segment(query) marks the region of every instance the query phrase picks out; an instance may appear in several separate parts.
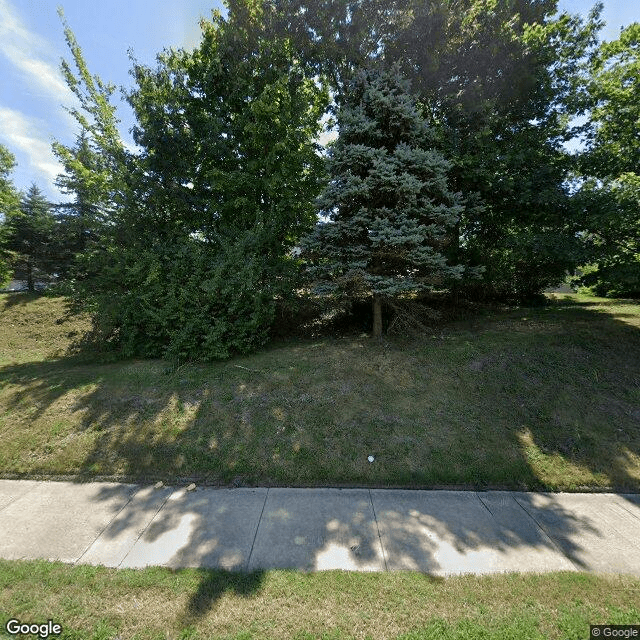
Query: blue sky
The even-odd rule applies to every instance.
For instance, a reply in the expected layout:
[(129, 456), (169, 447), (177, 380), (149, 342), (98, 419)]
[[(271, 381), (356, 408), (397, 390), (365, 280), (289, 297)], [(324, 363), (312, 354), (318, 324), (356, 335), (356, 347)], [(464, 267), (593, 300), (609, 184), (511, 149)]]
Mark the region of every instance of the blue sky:
[[(59, 71), (61, 58), (70, 59), (56, 7), (60, 5), (82, 49), (90, 71), (108, 82), (130, 88), (132, 80), (128, 73), (131, 65), (127, 52), (130, 48), (141, 63), (153, 64), (156, 53), (169, 46), (191, 48), (198, 44), (200, 32), (198, 24), (201, 17), (208, 18), (214, 8), (222, 9), (221, 3), (214, 0), (105, 0), (95, 3), (83, 0), (0, 0), (0, 140), (16, 157), (18, 165), (12, 177), (18, 189), (25, 189), (35, 181), (53, 202), (63, 198), (54, 185), (55, 176), (61, 169), (51, 151), (52, 137), (72, 145), (77, 131), (76, 123), (62, 108), (75, 103)], [(605, 0), (604, 18), (608, 24), (602, 35), (606, 40), (615, 39), (621, 27), (640, 20), (640, 3), (628, 0)], [(594, 3), (590, 0), (560, 0), (559, 9), (586, 15)], [(134, 122), (127, 104), (118, 103), (123, 138), (130, 142), (129, 130)]]

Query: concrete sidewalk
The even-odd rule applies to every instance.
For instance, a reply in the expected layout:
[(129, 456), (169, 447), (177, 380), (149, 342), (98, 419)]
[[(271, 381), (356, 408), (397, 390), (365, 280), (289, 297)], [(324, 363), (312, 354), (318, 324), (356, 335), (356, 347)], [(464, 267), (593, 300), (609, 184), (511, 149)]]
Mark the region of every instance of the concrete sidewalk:
[(242, 571), (283, 567), (305, 570), (342, 569), (364, 571), (417, 570), (435, 575), (568, 570), (626, 573), (640, 576), (640, 494), (556, 494), (516, 492), (430, 491), (367, 489), (277, 489), (157, 488), (125, 484), (52, 482), (0, 480), (0, 558), (38, 558), (120, 567), (166, 566), (171, 567), (214, 567)]

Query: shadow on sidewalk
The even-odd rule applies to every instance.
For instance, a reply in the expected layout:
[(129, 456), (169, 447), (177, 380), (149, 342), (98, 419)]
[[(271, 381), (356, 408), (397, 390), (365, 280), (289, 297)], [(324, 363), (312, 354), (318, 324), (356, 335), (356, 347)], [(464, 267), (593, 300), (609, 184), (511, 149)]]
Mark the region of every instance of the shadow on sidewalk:
[[(459, 573), (495, 573), (507, 571), (592, 570), (590, 548), (583, 546), (585, 538), (589, 545), (608, 543), (603, 521), (595, 514), (566, 509), (552, 494), (393, 491), (357, 489), (333, 490), (271, 489), (268, 494), (265, 489), (199, 489), (190, 493), (180, 489), (172, 492), (159, 511), (156, 505), (148, 511), (142, 535), (123, 560), (122, 567), (141, 567), (162, 564), (172, 568), (199, 567), (199, 586), (184, 610), (185, 624), (206, 614), (227, 591), (249, 597), (261, 589), (266, 571), (273, 568), (306, 571), (341, 569), (365, 571), (414, 570), (435, 577)], [(101, 536), (107, 542), (128, 528), (141, 529), (140, 510), (125, 508)], [(530, 516), (545, 511), (543, 528)], [(510, 509), (520, 515), (515, 518), (505, 512)], [(616, 561), (616, 549), (612, 549), (612, 562)], [(521, 569), (516, 559), (525, 559)], [(105, 486), (104, 496), (111, 494)]]

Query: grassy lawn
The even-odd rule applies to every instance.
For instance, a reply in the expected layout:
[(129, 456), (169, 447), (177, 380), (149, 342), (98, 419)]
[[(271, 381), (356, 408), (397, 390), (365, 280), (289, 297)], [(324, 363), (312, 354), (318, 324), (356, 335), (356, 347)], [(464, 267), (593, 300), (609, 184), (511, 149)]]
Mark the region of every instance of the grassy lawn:
[(241, 485), (459, 487), (573, 490), (589, 487), (640, 490), (640, 306), (638, 302), (555, 295), (547, 307), (500, 310), (463, 321), (441, 323), (419, 341), (386, 340), (380, 345), (361, 335), (280, 342), (255, 355), (208, 365), (184, 366), (172, 372), (162, 360), (103, 363), (64, 355), (69, 345), (88, 325), (82, 318), (64, 319), (64, 300), (20, 294), (2, 294), (0, 302), (0, 474), (6, 477), (68, 476), (175, 482), (194, 479), (200, 483)]
[(354, 639), (472, 639), (583, 640), (589, 636), (589, 624), (637, 624), (640, 619), (640, 582), (638, 578), (567, 573), (532, 575), (464, 576), (439, 579), (415, 573), (359, 574), (340, 572), (302, 573), (279, 571), (239, 574), (208, 570), (150, 568), (143, 570), (120, 570), (34, 561), (0, 561), (0, 639), (7, 619), (41, 623), (51, 619), (63, 626), (61, 640), (147, 640), (224, 638), (228, 640), (269, 639), (323, 640)]

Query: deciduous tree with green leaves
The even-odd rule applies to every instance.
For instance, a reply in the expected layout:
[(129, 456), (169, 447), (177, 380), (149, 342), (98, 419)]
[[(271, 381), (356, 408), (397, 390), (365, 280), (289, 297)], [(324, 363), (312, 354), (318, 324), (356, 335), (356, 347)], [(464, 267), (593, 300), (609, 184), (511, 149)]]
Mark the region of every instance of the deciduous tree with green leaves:
[(72, 196), (73, 200), (58, 207), (59, 223), (58, 245), (61, 275), (70, 280), (65, 285), (77, 308), (92, 313), (96, 326), (102, 323), (100, 316), (109, 317), (96, 301), (96, 296), (104, 287), (104, 275), (118, 262), (117, 253), (120, 239), (129, 236), (124, 217), (129, 189), (128, 179), (135, 160), (125, 149), (119, 133), (116, 109), (111, 100), (116, 87), (91, 74), (79, 44), (61, 9), (58, 9), (72, 61), (62, 60), (62, 73), (77, 102), (66, 109), (78, 124), (79, 132), (74, 145), (67, 145), (55, 140), (51, 148), (64, 168), (56, 183), (62, 192)]
[(433, 146), (433, 138), (410, 93), (408, 82), (403, 79), (397, 67), (387, 71), (361, 71), (356, 74), (343, 97), (337, 117), (339, 136), (329, 151), (330, 182), (319, 200), (320, 214), (326, 218), (304, 242), (303, 254), (310, 262), (310, 272), (327, 291), (349, 296), (370, 295), (373, 299), (373, 336), (379, 338), (382, 332), (382, 306), (384, 301), (424, 291), (445, 290), (450, 282), (462, 276), (462, 266), (448, 264), (445, 253), (451, 232), (463, 208), (461, 198), (449, 190), (446, 175), (450, 165)]
[(116, 115), (116, 107), (110, 102), (116, 86), (103, 82), (99, 76), (91, 74), (76, 38), (60, 8), (58, 12), (63, 25), (65, 38), (74, 62), (62, 61), (62, 72), (67, 84), (77, 100), (77, 106), (71, 106), (66, 109), (79, 125), (80, 131), (75, 146), (66, 146), (56, 140), (52, 145), (54, 153), (64, 166), (65, 173), (58, 178), (58, 185), (66, 192), (82, 198), (88, 206), (101, 211), (103, 217), (113, 213), (122, 205), (125, 176), (127, 172), (127, 155), (118, 128), (119, 121)]
[(17, 207), (19, 200), (19, 194), (10, 177), (16, 165), (15, 157), (5, 146), (0, 144), (0, 215), (4, 218)]
[(215, 12), (211, 21), (202, 21), (203, 40), (195, 52), (169, 51), (159, 56), (156, 69), (135, 65), (134, 70), (137, 86), (129, 97), (139, 122), (134, 130), (135, 141), (143, 148), (134, 182), (135, 238), (144, 238), (139, 255), (148, 255), (152, 265), (138, 297), (135, 315), (138, 335), (154, 336), (154, 349), (174, 358), (215, 358), (250, 349), (266, 341), (278, 298), (289, 294), (295, 285), (297, 264), (289, 254), (300, 235), (312, 227), (315, 215), (313, 200), (320, 191), (324, 175), (316, 139), (328, 99), (326, 87), (297, 58), (287, 38), (268, 38), (264, 26), (271, 6), (252, 0), (229, 1), (227, 18)]
[(634, 23), (621, 31), (618, 40), (603, 43), (592, 62), (591, 73), (587, 87), (592, 104), (587, 150), (581, 157), (580, 167), (581, 187), (577, 196), (585, 226), (585, 237), (591, 249), (593, 263), (582, 278), (580, 283), (592, 287), (599, 295), (640, 295), (640, 138), (638, 131), (640, 120), (640, 23)]
[(7, 239), (7, 234), (9, 231), (8, 220), (17, 213), (19, 206), (20, 198), (19, 194), (10, 177), (16, 165), (15, 156), (4, 146), (0, 144), (0, 285), (4, 284), (10, 279), (12, 272), (10, 265), (10, 256), (6, 245)]
[(199, 233), (210, 242), (250, 230), (270, 235), (276, 253), (282, 255), (314, 221), (313, 199), (323, 183), (322, 164), (315, 139), (321, 129), (319, 122), (328, 102), (327, 88), (301, 64), (287, 38), (268, 39), (263, 24), (271, 6), (255, 0), (229, 1), (227, 18), (215, 12), (212, 21), (202, 21), (203, 41), (193, 53), (168, 51), (159, 56), (156, 70), (137, 65), (133, 68), (137, 86), (129, 98), (138, 120), (133, 137), (143, 149), (141, 160), (145, 171), (142, 183), (146, 203), (151, 203), (155, 212), (154, 225), (174, 230), (176, 226), (189, 233)]
[(175, 360), (219, 358), (254, 348), (266, 341), (278, 299), (293, 289), (298, 262), (289, 254), (300, 235), (312, 227), (315, 214), (313, 203), (325, 177), (316, 139), (329, 96), (322, 80), (300, 62), (287, 39), (267, 37), (264, 27), (269, 5), (253, 0), (229, 1), (227, 18), (215, 12), (211, 21), (202, 21), (203, 43), (192, 52), (168, 50), (159, 55), (155, 69), (134, 63), (135, 88), (128, 97), (138, 119), (133, 134), (142, 151), (134, 157), (122, 152), (113, 128), (106, 86), (88, 73), (72, 34), (66, 32), (79, 75), (67, 73), (67, 82), (77, 91), (84, 110), (77, 119), (89, 135), (90, 148), (99, 152), (96, 170), (80, 158), (81, 146), (66, 152), (69, 184), (75, 194), (86, 183), (110, 211), (99, 242), (85, 252), (83, 281), (77, 283), (76, 299), (93, 313), (99, 334), (127, 355), (166, 356)]
[(424, 99), (429, 119), (440, 132), (441, 149), (454, 165), (450, 174), (452, 186), (466, 195), (469, 204), (461, 216), (455, 255), (467, 265), (486, 267), (481, 280), (461, 283), (463, 294), (484, 298), (530, 299), (565, 277), (580, 258), (580, 219), (567, 184), (575, 163), (563, 145), (582, 131), (573, 119), (585, 112), (584, 82), (588, 69), (588, 60), (596, 48), (600, 9), (597, 5), (586, 19), (564, 13), (554, 17), (555, 3), (521, 1), (491, 4), (492, 11), (486, 13), (482, 2), (474, 2), (470, 13), (453, 21), (461, 24), (460, 47), (465, 59), (476, 55), (477, 61), (462, 65), (455, 50), (446, 45), (444, 63), (435, 79), (452, 67), (464, 70), (440, 88), (437, 80), (430, 89), (431, 74), (426, 70)]

